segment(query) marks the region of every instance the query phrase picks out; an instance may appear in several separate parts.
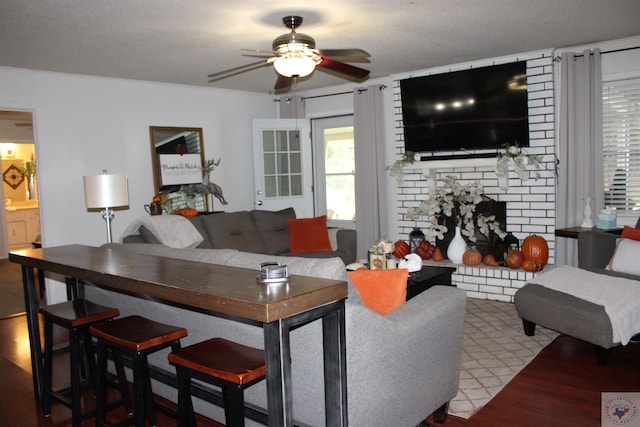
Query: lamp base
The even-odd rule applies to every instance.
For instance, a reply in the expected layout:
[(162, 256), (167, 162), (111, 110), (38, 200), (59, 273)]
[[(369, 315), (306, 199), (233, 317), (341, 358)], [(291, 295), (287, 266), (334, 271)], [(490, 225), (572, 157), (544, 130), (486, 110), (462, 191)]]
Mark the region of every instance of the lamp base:
[(107, 241), (108, 243), (112, 243), (112, 239), (111, 222), (114, 217), (114, 211), (111, 209), (107, 207), (101, 213), (106, 223), (107, 237)]

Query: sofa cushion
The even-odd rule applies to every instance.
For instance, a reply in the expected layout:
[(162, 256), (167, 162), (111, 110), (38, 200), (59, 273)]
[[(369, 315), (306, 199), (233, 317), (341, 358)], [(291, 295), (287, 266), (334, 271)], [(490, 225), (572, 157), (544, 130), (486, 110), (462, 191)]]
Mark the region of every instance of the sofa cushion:
[(640, 265), (637, 260), (640, 260), (640, 242), (629, 238), (620, 238), (613, 255), (607, 267), (609, 270), (621, 273), (640, 275)]
[(349, 277), (357, 289), (365, 306), (378, 313), (384, 315), (394, 310), (404, 304), (406, 300), (406, 293), (408, 274), (408, 269), (401, 269), (373, 270), (362, 269), (348, 272)]
[(186, 217), (194, 226), (203, 237), (203, 241), (196, 248), (205, 249), (212, 249), (211, 240), (205, 227), (203, 224), (203, 220), (206, 216), (202, 215), (198, 215), (193, 217)]
[(219, 213), (203, 216), (201, 221), (210, 238), (212, 247), (216, 249), (224, 249), (224, 248), (241, 250), (256, 253), (267, 253), (267, 247), (264, 241), (260, 235), (248, 211), (241, 211), (229, 213)]
[(192, 248), (196, 247), (202, 242), (204, 238), (194, 225), (184, 217), (177, 215), (157, 215), (141, 217), (129, 224), (123, 233), (123, 237), (139, 232), (140, 227), (145, 226), (144, 232), (146, 236), (142, 240), (156, 240), (167, 246), (175, 248)]
[(640, 240), (640, 229), (631, 227), (629, 226), (624, 226), (623, 230), (620, 237), (623, 238), (628, 238), (636, 241)]
[(290, 243), (290, 254), (299, 254), (313, 252), (322, 252), (324, 251), (331, 252), (332, 248), (329, 239), (325, 215), (313, 218), (291, 219), (287, 220), (287, 224), (289, 229)]
[(156, 236), (146, 227), (142, 225), (138, 228), (138, 232), (140, 236), (145, 243), (159, 244), (160, 242)]
[(285, 254), (290, 251), (290, 243), (289, 232), (287, 224), (287, 220), (296, 218), (295, 210), (292, 207), (278, 211), (272, 211), (254, 210), (249, 212), (260, 235), (268, 248), (266, 253), (276, 255)]

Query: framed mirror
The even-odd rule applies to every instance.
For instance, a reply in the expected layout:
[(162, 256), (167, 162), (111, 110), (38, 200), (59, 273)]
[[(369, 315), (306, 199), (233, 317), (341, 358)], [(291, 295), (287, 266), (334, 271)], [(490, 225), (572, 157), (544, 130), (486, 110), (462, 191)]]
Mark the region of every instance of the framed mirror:
[(204, 150), (202, 128), (167, 127), (155, 126), (150, 126), (150, 135), (155, 194), (161, 194), (163, 199), (163, 213), (170, 213), (178, 209), (193, 208), (200, 212), (209, 211), (208, 196), (192, 192), (193, 184), (200, 184), (203, 178), (202, 171), (204, 164)]

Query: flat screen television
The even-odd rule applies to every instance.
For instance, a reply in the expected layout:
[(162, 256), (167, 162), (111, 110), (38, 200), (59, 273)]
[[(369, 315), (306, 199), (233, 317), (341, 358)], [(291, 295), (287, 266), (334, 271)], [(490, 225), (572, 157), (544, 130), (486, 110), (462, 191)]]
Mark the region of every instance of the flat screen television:
[(529, 146), (528, 111), (526, 75), (526, 61), (505, 64), (401, 80), (401, 101), (404, 129), (404, 140), (405, 150), (422, 153), (446, 154), (440, 152), (454, 152), (496, 149), (503, 147), (507, 143), (512, 144), (516, 142), (521, 146)]

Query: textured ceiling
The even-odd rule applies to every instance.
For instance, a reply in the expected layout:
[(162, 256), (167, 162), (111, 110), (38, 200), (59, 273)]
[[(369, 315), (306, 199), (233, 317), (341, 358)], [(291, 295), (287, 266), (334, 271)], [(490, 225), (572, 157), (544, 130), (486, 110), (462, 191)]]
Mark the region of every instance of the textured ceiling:
[[(229, 88), (267, 93), (272, 89), (276, 76), (271, 66), (251, 71), (211, 84), (207, 83), (207, 74), (256, 61), (256, 59), (242, 56), (242, 48), (270, 50), (272, 39), (289, 31), (280, 23), (283, 16), (295, 14), (305, 18), (299, 32), (311, 35), (319, 48), (362, 48), (371, 54), (371, 64), (354, 64), (371, 70), (371, 76), (376, 77), (445, 65), (544, 49), (567, 47), (640, 35), (640, 0), (360, 0), (284, 1), (238, 0), (234, 2), (215, 0), (0, 0), (0, 65), (24, 68), (155, 81)], [(299, 90), (336, 85), (345, 81), (317, 70), (309, 79), (298, 84)]]

